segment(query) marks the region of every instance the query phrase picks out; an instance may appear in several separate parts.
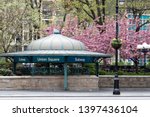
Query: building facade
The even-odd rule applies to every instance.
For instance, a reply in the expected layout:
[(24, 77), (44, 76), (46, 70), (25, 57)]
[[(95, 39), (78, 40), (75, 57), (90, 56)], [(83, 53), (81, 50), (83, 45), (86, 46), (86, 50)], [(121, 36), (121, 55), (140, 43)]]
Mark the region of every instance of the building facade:
[[(150, 24), (146, 22), (150, 20), (150, 14), (143, 14), (140, 18), (140, 24), (144, 24), (140, 29), (140, 30), (145, 31), (150, 31)], [(134, 18), (132, 14), (128, 14), (129, 23), (128, 21), (129, 26), (129, 30), (136, 30), (136, 25), (137, 25), (135, 21), (133, 20)]]

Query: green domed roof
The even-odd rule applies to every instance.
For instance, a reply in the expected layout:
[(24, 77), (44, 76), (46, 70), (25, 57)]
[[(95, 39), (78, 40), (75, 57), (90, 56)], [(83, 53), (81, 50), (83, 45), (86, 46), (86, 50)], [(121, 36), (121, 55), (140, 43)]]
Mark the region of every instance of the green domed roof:
[(86, 46), (81, 42), (77, 40), (69, 38), (58, 33), (55, 33), (51, 35), (40, 39), (34, 41), (29, 44), (27, 50), (79, 50), (83, 51), (81, 50), (86, 50)]
[[(94, 62), (99, 58), (109, 58), (112, 56), (108, 54), (94, 52), (88, 51), (86, 50), (86, 46), (81, 42), (77, 40), (69, 38), (60, 34), (58, 30), (57, 32), (53, 32), (55, 33), (51, 35), (37, 40), (31, 42), (28, 46), (26, 51), (14, 52), (10, 53), (6, 53), (0, 54), (0, 57), (11, 57), (15, 58), (16, 61), (19, 60), (19, 57), (26, 57), (22, 60), (30, 59), (27, 57), (34, 57), (26, 62), (34, 63), (37, 58), (40, 57), (57, 57), (61, 60), (58, 62), (65, 62), (69, 61), (74, 62), (72, 61), (78, 62), (82, 62), (80, 61), (75, 61), (77, 56), (78, 58), (79, 56), (79, 60), (86, 60), (83, 62)], [(63, 57), (68, 57), (68, 58), (67, 60)], [(70, 60), (69, 57), (70, 57), (71, 57)], [(62, 56), (62, 61), (61, 59)]]

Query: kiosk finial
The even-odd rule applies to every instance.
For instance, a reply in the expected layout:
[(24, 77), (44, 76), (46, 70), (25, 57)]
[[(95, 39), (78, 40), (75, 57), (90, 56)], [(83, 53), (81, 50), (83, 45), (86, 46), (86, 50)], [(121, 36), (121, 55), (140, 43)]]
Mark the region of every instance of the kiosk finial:
[(53, 34), (61, 34), (61, 33), (58, 29), (54, 29), (53, 32)]

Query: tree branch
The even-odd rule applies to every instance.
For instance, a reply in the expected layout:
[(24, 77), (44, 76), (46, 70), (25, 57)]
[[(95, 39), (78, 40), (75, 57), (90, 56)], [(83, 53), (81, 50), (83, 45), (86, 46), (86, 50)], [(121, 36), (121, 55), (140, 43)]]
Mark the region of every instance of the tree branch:
[(81, 0), (77, 0), (80, 2), (87, 5), (87, 3)]
[(84, 12), (90, 17), (94, 20), (95, 20), (95, 16), (94, 18), (87, 10), (83, 8)]
[(140, 25), (136, 28), (136, 32), (138, 32), (142, 26), (146, 25), (146, 24), (150, 23), (149, 19), (148, 21), (147, 21), (144, 23)]

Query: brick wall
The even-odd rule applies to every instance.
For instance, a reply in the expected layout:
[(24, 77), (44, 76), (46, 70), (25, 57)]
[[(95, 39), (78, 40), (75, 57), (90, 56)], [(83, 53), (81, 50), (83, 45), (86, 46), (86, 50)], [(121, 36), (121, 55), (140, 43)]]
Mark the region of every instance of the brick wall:
[[(120, 87), (125, 88), (150, 88), (150, 76), (119, 76)], [(114, 83), (113, 78), (113, 76), (107, 76), (103, 75), (105, 76), (100, 76), (99, 79), (98, 84), (99, 88), (112, 88), (113, 86), (113, 81)]]
[[(63, 85), (64, 83), (63, 76), (0, 76), (0, 89), (3, 90), (16, 90), (14, 89), (21, 90), (43, 90), (58, 91), (63, 90)], [(82, 91), (86, 90), (87, 91), (98, 90), (101, 88), (112, 88), (113, 86), (113, 77), (115, 76), (99, 76), (99, 78), (95, 76), (69, 76), (68, 79), (68, 86), (69, 90), (76, 91)], [(120, 82), (120, 87), (129, 88), (150, 88), (150, 76), (119, 76)]]
[[(64, 80), (63, 81), (64, 77), (62, 76), (0, 76), (0, 89), (3, 90), (17, 89), (18, 90), (30, 90), (28, 89), (37, 90), (50, 90), (52, 91), (63, 90)], [(94, 76), (69, 76), (68, 79), (68, 86), (69, 90), (76, 90), (74, 91), (85, 90), (92, 91), (94, 89), (99, 89), (98, 86), (98, 77)]]

